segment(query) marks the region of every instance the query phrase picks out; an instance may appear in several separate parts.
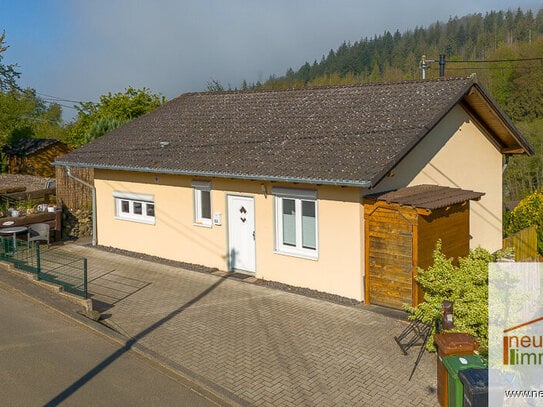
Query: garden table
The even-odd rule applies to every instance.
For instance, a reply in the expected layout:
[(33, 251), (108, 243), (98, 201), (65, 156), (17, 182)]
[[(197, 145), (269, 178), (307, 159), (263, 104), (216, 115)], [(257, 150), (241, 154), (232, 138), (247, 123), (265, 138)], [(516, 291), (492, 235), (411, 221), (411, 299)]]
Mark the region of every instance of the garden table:
[(15, 253), (17, 250), (16, 241), (16, 237), (17, 233), (19, 233), (27, 231), (29, 229), (25, 226), (12, 226), (14, 227), (1, 228), (0, 230), (0, 234), (5, 234), (7, 235), (12, 234), (13, 238), (13, 252)]

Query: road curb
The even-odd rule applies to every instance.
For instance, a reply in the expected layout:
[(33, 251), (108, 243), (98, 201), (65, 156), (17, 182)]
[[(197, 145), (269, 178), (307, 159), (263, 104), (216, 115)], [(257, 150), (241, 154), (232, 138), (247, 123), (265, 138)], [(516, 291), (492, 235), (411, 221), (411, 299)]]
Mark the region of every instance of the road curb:
[(87, 311), (92, 311), (92, 299), (85, 299), (69, 293), (65, 292), (62, 286), (57, 285), (43, 280), (38, 280), (35, 274), (30, 273), (16, 270), (18, 269), (11, 263), (4, 261), (0, 261), (0, 268), (3, 268), (9, 272), (27, 280), (30, 281), (36, 285), (46, 289), (55, 293), (59, 295), (65, 299), (75, 304), (83, 307)]
[[(84, 301), (74, 301), (71, 295), (64, 293), (54, 285), (36, 280), (26, 273), (18, 271), (10, 264), (5, 262), (0, 263), (0, 287), (12, 292), (15, 292), (68, 319), (98, 334), (119, 345), (127, 351), (131, 351), (157, 365), (163, 369), (171, 375), (175, 375), (175, 379), (183, 385), (220, 406), (251, 406), (248, 402), (203, 377), (138, 343), (133, 338), (129, 338), (116, 331), (111, 327), (91, 319), (84, 314), (88, 312)], [(46, 291), (57, 296), (63, 293), (54, 304), (49, 300), (37, 294), (35, 290)], [(1, 273), (3, 271), (8, 272), (11, 278), (6, 274)], [(26, 289), (30, 282), (33, 287)], [(82, 307), (78, 311), (74, 306)]]

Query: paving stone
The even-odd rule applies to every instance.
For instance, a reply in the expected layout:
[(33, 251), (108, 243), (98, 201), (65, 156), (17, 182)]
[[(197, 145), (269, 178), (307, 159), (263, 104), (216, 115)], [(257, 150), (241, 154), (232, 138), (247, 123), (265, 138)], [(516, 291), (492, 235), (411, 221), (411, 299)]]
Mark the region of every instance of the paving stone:
[(427, 389), (435, 389), (435, 355), (425, 353), (412, 380), (408, 380), (417, 356), (418, 348), (404, 356), (393, 339), (406, 326), (403, 321), (357, 306), (347, 306), (252, 284), (227, 278), (225, 272), (202, 273), (121, 255), (87, 246), (72, 244), (54, 248), (86, 257), (88, 261), (89, 291), (108, 316), (107, 323), (151, 350), (255, 406), (339, 405), (344, 406), (402, 405), (433, 406), (437, 404), (436, 395)]

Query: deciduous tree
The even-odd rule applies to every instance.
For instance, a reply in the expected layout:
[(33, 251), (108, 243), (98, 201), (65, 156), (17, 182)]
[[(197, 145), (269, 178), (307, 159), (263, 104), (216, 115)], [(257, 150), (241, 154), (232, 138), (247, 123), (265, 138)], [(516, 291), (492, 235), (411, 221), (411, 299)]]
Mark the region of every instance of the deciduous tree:
[(77, 147), (82, 145), (125, 123), (150, 111), (161, 105), (165, 102), (164, 96), (150, 92), (148, 88), (137, 89), (130, 87), (123, 92), (113, 94), (109, 93), (100, 97), (100, 102), (96, 103), (92, 102), (79, 103), (77, 119), (70, 126), (67, 139), (66, 141), (72, 146)]
[(20, 73), (16, 70), (17, 64), (10, 64), (6, 65), (2, 63), (3, 57), (3, 53), (9, 48), (5, 43), (5, 30), (0, 35), (0, 91), (4, 92), (12, 90), (19, 89), (16, 81), (20, 78)]

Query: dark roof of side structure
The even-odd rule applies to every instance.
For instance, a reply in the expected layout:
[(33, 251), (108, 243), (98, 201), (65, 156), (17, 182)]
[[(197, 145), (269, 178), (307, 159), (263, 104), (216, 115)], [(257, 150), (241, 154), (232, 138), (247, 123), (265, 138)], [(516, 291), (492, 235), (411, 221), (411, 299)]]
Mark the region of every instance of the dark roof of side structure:
[(40, 139), (26, 138), (18, 141), (12, 144), (4, 146), (2, 150), (6, 155), (27, 156), (33, 154), (46, 148), (61, 142), (59, 140), (53, 139)]
[(289, 90), (183, 94), (151, 112), (58, 159), (56, 165), (82, 166), (109, 169), (219, 177), (361, 186), (368, 187), (376, 184), (457, 104), (462, 102), (481, 122), (488, 123), (487, 132), (501, 151), (533, 153), (533, 149), (473, 78), (458, 78), (382, 84), (341, 86)]
[(389, 203), (396, 203), (405, 206), (410, 206), (414, 208), (420, 208), (430, 210), (438, 209), (465, 202), (469, 200), (478, 200), (485, 194), (481, 192), (477, 192), (470, 190), (433, 185), (416, 185), (416, 186), (401, 188), (397, 190), (366, 196), (368, 198)]

